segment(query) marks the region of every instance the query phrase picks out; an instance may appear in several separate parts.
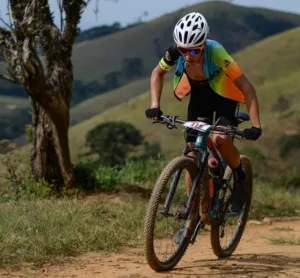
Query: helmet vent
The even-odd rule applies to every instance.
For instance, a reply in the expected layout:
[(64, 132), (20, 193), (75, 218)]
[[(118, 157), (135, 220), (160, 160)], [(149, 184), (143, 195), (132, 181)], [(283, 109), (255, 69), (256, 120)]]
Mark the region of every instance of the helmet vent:
[(202, 30), (204, 27), (204, 23), (202, 21), (201, 26)]
[(187, 42), (188, 32), (189, 31), (185, 31), (184, 36), (184, 43), (186, 43)]
[(186, 20), (188, 20), (190, 16), (191, 15), (187, 15), (186, 18)]
[(189, 42), (190, 43), (192, 43), (195, 36), (195, 34), (194, 34), (190, 37)]
[(182, 41), (182, 36), (180, 32), (179, 35), (179, 40)]
[(203, 35), (194, 43), (196, 44), (200, 43), (204, 40), (205, 34), (201, 34)]
[(184, 27), (184, 23), (181, 23), (180, 28), (183, 29)]
[(190, 20), (187, 24), (188, 27), (190, 27), (192, 22)]
[(199, 26), (195, 25), (193, 27), (193, 31), (195, 31), (198, 27)]

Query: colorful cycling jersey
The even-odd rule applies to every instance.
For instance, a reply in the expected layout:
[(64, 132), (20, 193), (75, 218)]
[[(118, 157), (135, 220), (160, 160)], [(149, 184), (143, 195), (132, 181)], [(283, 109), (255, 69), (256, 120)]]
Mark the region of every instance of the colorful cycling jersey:
[[(243, 94), (233, 82), (236, 79), (242, 75), (243, 73), (237, 64), (220, 43), (213, 40), (206, 40), (206, 45), (204, 49), (204, 57), (203, 72), (206, 78), (208, 79), (210, 86), (215, 92), (224, 97), (235, 100), (239, 102), (246, 103)], [(173, 81), (174, 85), (174, 92), (177, 98), (181, 99), (190, 93), (191, 87), (185, 71), (186, 62), (184, 58), (178, 50), (176, 44), (174, 44), (168, 48), (164, 56), (159, 63), (159, 64), (163, 70), (170, 71), (173, 65), (176, 64), (176, 70)]]

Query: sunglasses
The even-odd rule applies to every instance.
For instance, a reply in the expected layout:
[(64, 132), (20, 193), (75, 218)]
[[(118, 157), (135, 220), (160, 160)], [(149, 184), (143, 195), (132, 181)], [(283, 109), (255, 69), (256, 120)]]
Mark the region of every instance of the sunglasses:
[(199, 46), (201, 47), (195, 48), (185, 48), (177, 46), (178, 51), (183, 55), (185, 55), (189, 53), (192, 55), (196, 55), (200, 53), (201, 53), (202, 49), (203, 51), (204, 45)]

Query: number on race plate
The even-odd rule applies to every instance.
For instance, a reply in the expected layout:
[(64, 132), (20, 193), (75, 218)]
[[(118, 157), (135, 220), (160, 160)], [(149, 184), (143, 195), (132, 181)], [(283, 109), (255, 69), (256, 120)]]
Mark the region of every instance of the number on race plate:
[(212, 126), (208, 124), (200, 121), (189, 121), (184, 124), (184, 127), (186, 127), (200, 131), (205, 131)]

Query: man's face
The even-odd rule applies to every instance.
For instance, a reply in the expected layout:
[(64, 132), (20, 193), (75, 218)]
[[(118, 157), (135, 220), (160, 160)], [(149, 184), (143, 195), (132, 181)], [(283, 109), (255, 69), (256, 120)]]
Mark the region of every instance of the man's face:
[(178, 50), (183, 56), (186, 61), (190, 64), (193, 64), (199, 62), (201, 58), (203, 51), (204, 47), (204, 43), (203, 45), (191, 48), (185, 48), (178, 46), (177, 45)]

